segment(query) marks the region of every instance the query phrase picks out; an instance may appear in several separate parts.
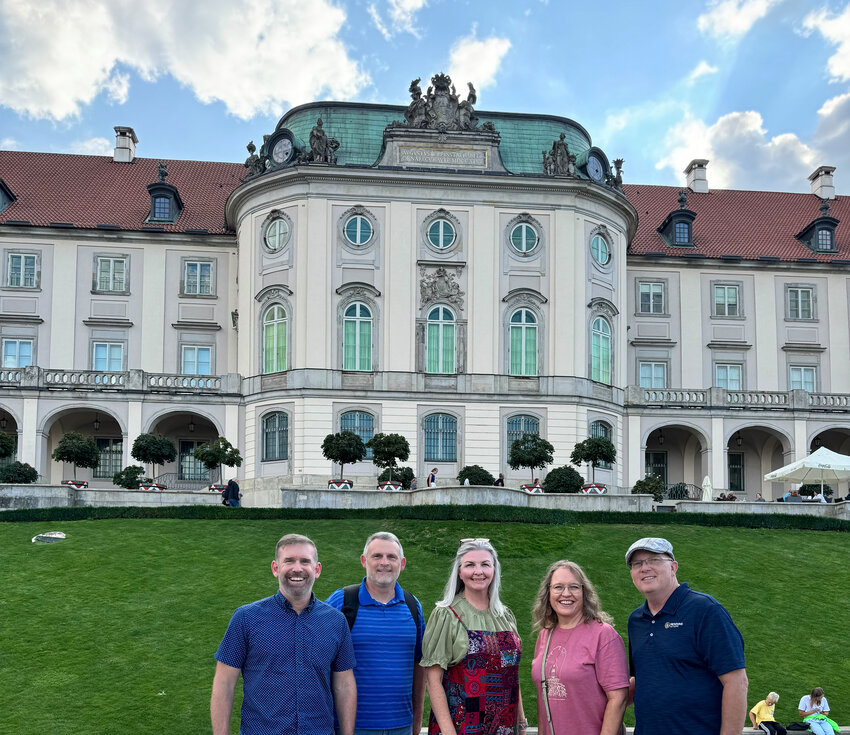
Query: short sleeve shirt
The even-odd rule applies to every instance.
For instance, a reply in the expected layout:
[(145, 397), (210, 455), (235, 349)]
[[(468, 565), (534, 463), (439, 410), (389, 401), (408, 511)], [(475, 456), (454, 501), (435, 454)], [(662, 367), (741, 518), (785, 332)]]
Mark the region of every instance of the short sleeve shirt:
[(766, 700), (762, 700), (753, 707), (750, 711), (756, 721), (756, 728), (763, 721), (771, 722), (774, 721), (774, 717), (775, 705), (768, 705)]
[(816, 705), (812, 704), (810, 695), (804, 695), (800, 701), (798, 709), (801, 711), (807, 711), (817, 707), (819, 713), (829, 713), (829, 706), (825, 696), (821, 698), (820, 705)]
[(334, 706), (330, 673), (353, 669), (356, 662), (347, 622), (341, 612), (314, 598), (298, 615), (279, 591), (274, 596), (237, 608), (215, 655), (217, 661), (241, 670), (243, 681), (243, 700), (241, 712), (241, 735), (265, 735), (269, 733), (292, 732), (301, 735), (328, 735), (334, 727)]
[[(715, 735), (720, 731), (722, 686), (719, 676), (745, 667), (743, 638), (725, 608), (711, 596), (691, 590), (687, 584), (681, 584), (673, 593), (659, 612), (653, 616), (646, 603), (632, 613), (628, 622), (630, 672), (635, 678), (635, 735), (656, 735), (662, 732), (686, 732), (692, 735)], [(664, 693), (664, 707), (659, 707), (658, 696)]]

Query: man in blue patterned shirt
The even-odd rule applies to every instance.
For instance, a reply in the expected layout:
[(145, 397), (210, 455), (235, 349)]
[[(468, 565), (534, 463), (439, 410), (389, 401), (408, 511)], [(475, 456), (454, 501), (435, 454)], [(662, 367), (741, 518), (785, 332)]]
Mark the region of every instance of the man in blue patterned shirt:
[(360, 561), (367, 573), (360, 584), (336, 590), (326, 602), (344, 613), (350, 626), (357, 662), (354, 672), (358, 693), (358, 702), (355, 735), (418, 735), (422, 721), (424, 701), (424, 670), (417, 664), (421, 658), (421, 642), (425, 625), (421, 606), (414, 596), (401, 588), (397, 581), (406, 561), (400, 541), (393, 533), (377, 532), (368, 537)]
[(215, 656), (217, 663), (211, 699), (212, 735), (229, 735), (235, 688), (240, 674), (243, 678), (243, 700), (240, 735), (265, 735), (287, 733), (302, 735), (327, 735), (334, 729), (334, 708), (339, 721), (340, 735), (353, 735), (356, 710), (356, 686), (353, 671), (356, 662), (348, 624), (340, 612), (315, 598), (311, 589), (321, 570), (315, 545), (307, 536), (288, 534), (278, 541), (271, 566), (273, 575), (278, 579), (279, 591), (275, 595), (238, 608), (234, 614)]

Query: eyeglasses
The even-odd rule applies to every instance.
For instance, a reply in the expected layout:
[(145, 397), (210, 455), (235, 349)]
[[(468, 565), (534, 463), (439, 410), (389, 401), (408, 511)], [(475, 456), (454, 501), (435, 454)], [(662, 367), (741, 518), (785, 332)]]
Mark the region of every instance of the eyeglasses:
[(555, 585), (550, 585), (550, 590), (554, 592), (559, 595), (564, 593), (565, 590), (569, 592), (574, 595), (579, 593), (582, 589), (582, 585), (576, 584), (565, 585), (561, 584), (557, 584)]
[(671, 560), (665, 557), (651, 557), (641, 560), (628, 562), (628, 566), (633, 570), (638, 570), (646, 565), (652, 568), (656, 568)]
[(472, 542), (477, 543), (489, 543), (491, 539), (487, 538), (473, 538), (462, 538), (459, 543), (463, 544)]

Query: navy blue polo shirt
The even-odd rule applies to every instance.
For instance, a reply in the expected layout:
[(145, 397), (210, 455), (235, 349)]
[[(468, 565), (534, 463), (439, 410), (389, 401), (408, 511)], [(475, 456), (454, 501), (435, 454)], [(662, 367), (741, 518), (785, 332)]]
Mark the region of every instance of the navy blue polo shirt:
[[(351, 632), (357, 662), (354, 671), (357, 687), (357, 729), (390, 729), (411, 726), (413, 721), (412, 706), (412, 682), (414, 669), (421, 657), (421, 633), (425, 629), (424, 617), (418, 600), (416, 605), (420, 623), (420, 635), (417, 635), (417, 626), (405, 601), (403, 590), (396, 581), (394, 597), (386, 604), (376, 601), (367, 590), (364, 577), (358, 593), (359, 606), (354, 626)], [(344, 603), (344, 589), (338, 589), (327, 599), (327, 604), (341, 610)]]
[(353, 669), (356, 663), (351, 638), (346, 619), (340, 612), (315, 598), (297, 615), (288, 600), (278, 591), (275, 595), (238, 608), (234, 614), (215, 656), (216, 660), (241, 670), (243, 681), (243, 701), (241, 711), (241, 735), (265, 735), (296, 732), (300, 735), (330, 735), (334, 726), (334, 706), (330, 673)]
[(711, 596), (691, 590), (684, 582), (673, 593), (659, 612), (654, 617), (645, 603), (630, 615), (628, 623), (630, 674), (635, 677), (635, 735), (657, 735), (664, 732), (686, 732), (690, 735), (716, 735), (720, 731), (722, 686), (718, 676), (745, 667), (743, 638), (725, 608)]

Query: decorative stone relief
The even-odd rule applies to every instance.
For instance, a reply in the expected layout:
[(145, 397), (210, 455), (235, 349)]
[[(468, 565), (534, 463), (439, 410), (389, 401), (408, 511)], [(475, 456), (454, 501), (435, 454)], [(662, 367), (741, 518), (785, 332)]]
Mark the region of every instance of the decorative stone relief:
[(595, 297), (587, 304), (587, 308), (596, 313), (601, 314), (610, 318), (617, 316), (619, 312), (615, 305), (610, 300), (600, 297)]
[(291, 289), (283, 285), (277, 285), (275, 286), (270, 286), (262, 290), (255, 296), (255, 300), (261, 303), (276, 300), (281, 301), (285, 301), (286, 297), (293, 294)]
[(450, 272), (441, 266), (429, 274), (424, 267), (420, 267), (420, 299), (423, 306), (440, 302), (453, 304), (459, 309), (463, 310), (464, 294), (454, 272)]
[[(466, 99), (460, 99), (451, 78), (447, 75), (440, 73), (432, 77), (430, 85), (424, 97), (419, 84), (421, 77), (412, 81), (409, 88), (411, 101), (404, 115), (405, 123), (394, 123), (394, 125), (405, 125), (412, 128), (422, 128), (442, 131), (455, 130), (473, 130), (478, 128), (479, 119), (476, 115), (473, 107), (477, 102), (477, 93), (472, 83), (468, 83), (469, 90)], [(493, 130), (492, 123), (485, 123), (482, 129)]]

